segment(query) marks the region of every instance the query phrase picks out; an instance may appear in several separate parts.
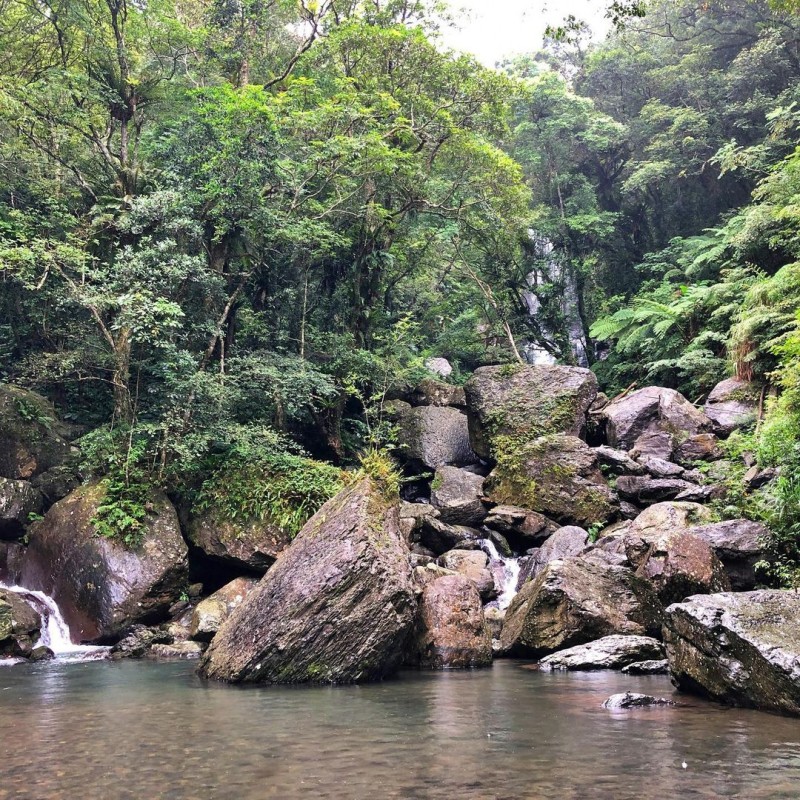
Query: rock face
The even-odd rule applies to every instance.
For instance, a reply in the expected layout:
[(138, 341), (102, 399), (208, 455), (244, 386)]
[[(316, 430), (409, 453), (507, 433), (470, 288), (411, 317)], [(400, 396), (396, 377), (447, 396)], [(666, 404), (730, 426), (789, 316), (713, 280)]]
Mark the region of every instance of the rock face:
[(730, 580), (731, 588), (736, 591), (747, 591), (755, 588), (758, 581), (756, 564), (765, 558), (764, 547), (769, 533), (761, 523), (743, 519), (737, 519), (697, 526), (691, 529), (692, 534), (702, 539), (708, 543), (722, 563)]
[(439, 512), (439, 518), (445, 523), (458, 525), (479, 526), (483, 521), (487, 513), (482, 501), (484, 478), (471, 472), (453, 467), (445, 466), (437, 470), (431, 486), (431, 503)]
[[(628, 450), (633, 449), (639, 438), (646, 434), (669, 434), (676, 444), (689, 436), (710, 430), (712, 421), (675, 390), (658, 387), (645, 387), (610, 403), (603, 412), (606, 422), (606, 431), (609, 444), (613, 447)], [(664, 454), (650, 450), (653, 454), (663, 458)]]
[(252, 579), (241, 577), (227, 584), (219, 590), (200, 602), (193, 610), (190, 627), (190, 638), (201, 641), (210, 641), (235, 608), (239, 606), (258, 582)]
[(764, 709), (792, 715), (800, 715), (800, 594), (793, 591), (766, 590), (750, 592), (695, 596), (667, 608), (664, 635), (673, 681), (679, 689), (702, 694), (726, 704)]
[(757, 412), (759, 400), (759, 388), (749, 382), (735, 378), (730, 378), (719, 383), (713, 388), (708, 397), (705, 406), (705, 414), (712, 420), (715, 431), (723, 435), (729, 434), (736, 428), (745, 425), (754, 420)]
[(606, 521), (615, 513), (617, 499), (601, 473), (595, 453), (581, 439), (565, 434), (555, 434), (541, 437), (518, 447), (498, 459), (498, 464), (484, 483), (487, 497), (495, 503), (518, 505), (539, 512), (564, 524), (574, 524), (587, 527), (593, 524)]
[(512, 602), (507, 612), (501, 636), (502, 649), (512, 655), (540, 657), (564, 648), (585, 643), (611, 634), (650, 635), (658, 633), (663, 609), (649, 583), (625, 568), (573, 558), (550, 562), (535, 580), (524, 585)]
[(481, 600), (473, 583), (462, 575), (453, 575), (438, 578), (427, 585), (423, 592), (418, 611), (415, 639), (416, 662), (423, 667), (433, 669), (450, 669), (489, 666), (492, 660), (492, 646), (490, 633), (485, 623)]
[(479, 367), (465, 386), (469, 423), (470, 440), (476, 453), (483, 459), (493, 459), (498, 446), (503, 447), (502, 440), (527, 441), (543, 435), (561, 432), (581, 436), (586, 425), (586, 413), (597, 395), (598, 387), (596, 378), (590, 370), (576, 367), (552, 366), (505, 366)]
[(21, 480), (14, 480), (0, 477), (0, 538), (16, 539), (23, 536), (31, 514), (37, 514), (42, 511), (44, 500), (43, 495), (27, 481)]
[(105, 494), (100, 484), (90, 484), (79, 488), (53, 506), (43, 520), (29, 529), (30, 543), (21, 567), (21, 583), (27, 587), (43, 591), (55, 599), (65, 618), (74, 641), (104, 642), (113, 641), (133, 622), (150, 622), (165, 617), (171, 604), (177, 599), (187, 582), (188, 574), (187, 548), (181, 534), (175, 509), (163, 494), (153, 494), (146, 520), (146, 528), (141, 545), (132, 550), (115, 540), (96, 535), (92, 521)]
[(533, 555), (529, 558), (519, 573), (518, 588), (528, 581), (535, 579), (542, 570), (552, 561), (577, 555), (583, 551), (589, 542), (589, 535), (587, 531), (577, 526), (565, 526), (555, 531)]
[(213, 515), (190, 518), (186, 526), (186, 533), (189, 543), (214, 561), (242, 570), (263, 574), (275, 561), (278, 556), (291, 542), (291, 535), (279, 527), (266, 521), (255, 520), (246, 522), (222, 521), (215, 519)]
[(291, 545), (239, 607), (225, 620), (201, 662), (200, 672), (207, 677), (232, 682), (293, 683), (351, 683), (380, 679), (390, 674), (400, 665), (415, 618), (416, 602), (406, 547), (399, 530), (398, 505), (387, 503), (370, 480), (365, 478), (327, 502), (307, 523)]
[(53, 407), (46, 399), (35, 393), (5, 384), (0, 384), (0, 476), (13, 479), (29, 479), (66, 461), (73, 451), (65, 436), (68, 430), (57, 418)]
[(33, 651), (34, 644), (38, 638), (41, 626), (41, 616), (16, 593), (0, 588), (0, 655), (29, 657)]
[(398, 441), (401, 456), (414, 466), (418, 468), (434, 470), (446, 465), (465, 466), (475, 463), (477, 459), (470, 446), (467, 419), (466, 415), (457, 409), (448, 407), (421, 406), (409, 410), (400, 417), (399, 424)]
[(660, 660), (664, 658), (664, 649), (660, 642), (652, 637), (626, 635), (610, 635), (584, 645), (580, 645), (552, 654), (540, 660), (540, 668), (552, 670), (577, 670), (620, 669), (637, 662), (653, 660)]

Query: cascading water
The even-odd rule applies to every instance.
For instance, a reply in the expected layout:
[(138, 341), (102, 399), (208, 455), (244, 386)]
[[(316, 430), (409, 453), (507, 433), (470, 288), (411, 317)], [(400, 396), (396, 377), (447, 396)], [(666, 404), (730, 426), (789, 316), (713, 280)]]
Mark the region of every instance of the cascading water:
[(68, 626), (54, 600), (43, 592), (32, 590), (16, 585), (10, 585), (0, 582), (0, 588), (17, 594), (40, 614), (42, 621), (41, 635), (35, 646), (47, 646), (60, 662), (95, 660), (105, 658), (111, 648), (106, 647), (74, 644), (71, 640)]
[(502, 611), (508, 608), (517, 592), (517, 586), (520, 570), (519, 558), (513, 557), (505, 557), (501, 556), (495, 544), (490, 539), (483, 539), (480, 544), (489, 556), (491, 561), (497, 563), (501, 566), (503, 579), (500, 593), (497, 599), (498, 606)]

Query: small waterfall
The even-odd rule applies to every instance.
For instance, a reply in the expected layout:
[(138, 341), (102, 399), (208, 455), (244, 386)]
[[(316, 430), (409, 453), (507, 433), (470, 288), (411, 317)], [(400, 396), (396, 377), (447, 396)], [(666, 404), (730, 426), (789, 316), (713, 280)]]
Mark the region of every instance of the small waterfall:
[(16, 585), (10, 585), (0, 582), (0, 588), (17, 594), (40, 614), (42, 621), (41, 635), (35, 646), (45, 646), (52, 650), (58, 660), (63, 663), (67, 662), (93, 660), (105, 658), (110, 650), (108, 647), (74, 644), (71, 640), (68, 626), (54, 600), (43, 592), (32, 590)]
[(520, 570), (520, 566), (519, 559), (515, 557), (505, 557), (501, 556), (494, 543), (489, 539), (485, 539), (480, 542), (481, 546), (489, 556), (491, 561), (499, 563), (503, 571), (503, 580), (501, 588), (501, 592), (497, 599), (498, 607), (502, 610), (507, 610), (517, 592), (517, 586)]

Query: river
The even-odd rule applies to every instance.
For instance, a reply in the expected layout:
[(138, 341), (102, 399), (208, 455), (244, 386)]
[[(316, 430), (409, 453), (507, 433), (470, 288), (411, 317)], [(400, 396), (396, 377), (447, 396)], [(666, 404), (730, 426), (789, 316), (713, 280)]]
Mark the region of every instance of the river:
[(729, 709), (682, 697), (685, 706), (609, 712), (599, 705), (611, 693), (628, 690), (667, 695), (672, 691), (665, 677), (627, 677), (617, 673), (539, 673), (521, 662), (501, 661), (488, 670), (458, 673), (403, 673), (399, 679), (368, 686), (328, 688), (241, 688), (203, 682), (195, 676), (193, 663), (107, 662), (75, 664), (45, 663), (0, 669), (0, 798), (198, 799), (262, 800), (270, 798), (449, 800), (495, 799), (623, 800), (796, 798), (800, 792), (800, 722), (757, 712)]

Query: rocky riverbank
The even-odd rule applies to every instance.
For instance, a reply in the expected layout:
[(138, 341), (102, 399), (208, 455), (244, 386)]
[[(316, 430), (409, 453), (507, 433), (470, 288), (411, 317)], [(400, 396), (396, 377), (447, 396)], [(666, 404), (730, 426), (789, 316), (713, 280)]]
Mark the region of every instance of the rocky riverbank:
[[(593, 372), (578, 367), (480, 367), (463, 389), (429, 379), (389, 405), (398, 430), (398, 456), (414, 481), (404, 486), (402, 500), (376, 477), (362, 476), (321, 508), (294, 538), (275, 524), (198, 515), (156, 492), (148, 501), (145, 533), (134, 546), (98, 535), (95, 522), (104, 491), (96, 482), (83, 483), (71, 467), (71, 432), (42, 398), (14, 387), (0, 387), (0, 578), (54, 597), (76, 641), (113, 645), (113, 657), (201, 657), (200, 673), (223, 681), (270, 683), (340, 683), (382, 679), (404, 664), (429, 669), (480, 667), (503, 655), (539, 659), (543, 669), (622, 669), (635, 675), (670, 670), (677, 687), (733, 704), (800, 714), (800, 652), (794, 592), (758, 589), (767, 532), (759, 522), (719, 518), (714, 502), (727, 490), (713, 479), (722, 455), (721, 440), (756, 415), (751, 388), (731, 379), (718, 386), (701, 409), (670, 388), (646, 387), (609, 400), (599, 392)], [(11, 591), (0, 592), (0, 657), (32, 658), (42, 624), (39, 613)], [(775, 477), (749, 472), (745, 492)]]

